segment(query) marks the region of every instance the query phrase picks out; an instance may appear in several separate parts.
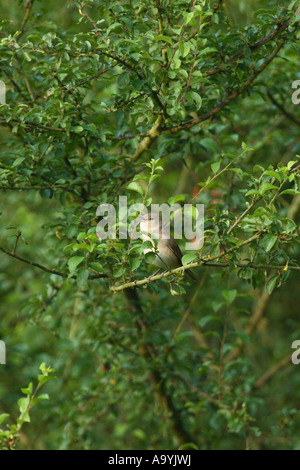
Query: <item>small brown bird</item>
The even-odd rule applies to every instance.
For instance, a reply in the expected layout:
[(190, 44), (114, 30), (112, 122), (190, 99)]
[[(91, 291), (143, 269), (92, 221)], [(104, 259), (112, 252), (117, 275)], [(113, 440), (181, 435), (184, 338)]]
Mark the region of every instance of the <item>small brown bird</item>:
[[(151, 276), (151, 277), (156, 274), (162, 269), (166, 272), (172, 269), (182, 266), (182, 257), (183, 255), (180, 248), (174, 238), (170, 235), (169, 230), (162, 226), (162, 220), (159, 214), (148, 213), (141, 218), (140, 226), (143, 241), (151, 241), (153, 245), (153, 249), (149, 248), (144, 250), (144, 254), (151, 252), (155, 252), (156, 258), (153, 264), (160, 269)], [(185, 270), (186, 273), (195, 280), (197, 280), (197, 278), (191, 270)], [(149, 235), (152, 235), (152, 237), (158, 239), (157, 245), (157, 249), (155, 249), (155, 243)]]

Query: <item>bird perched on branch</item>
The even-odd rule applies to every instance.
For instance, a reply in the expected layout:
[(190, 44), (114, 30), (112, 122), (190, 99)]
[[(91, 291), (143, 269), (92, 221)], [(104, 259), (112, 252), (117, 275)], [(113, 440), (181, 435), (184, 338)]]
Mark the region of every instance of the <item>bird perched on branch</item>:
[[(144, 254), (151, 252), (155, 253), (155, 259), (153, 264), (160, 269), (150, 276), (151, 278), (158, 273), (161, 269), (164, 269), (164, 273), (172, 269), (182, 266), (182, 252), (175, 239), (170, 234), (169, 227), (163, 227), (161, 218), (158, 214), (152, 213), (148, 213), (141, 218), (140, 227), (143, 241), (151, 241), (153, 248), (148, 248), (144, 249)], [(197, 278), (193, 272), (189, 269), (184, 271), (193, 279), (197, 281)], [(153, 238), (158, 240), (157, 243), (157, 248), (155, 248), (155, 243)]]

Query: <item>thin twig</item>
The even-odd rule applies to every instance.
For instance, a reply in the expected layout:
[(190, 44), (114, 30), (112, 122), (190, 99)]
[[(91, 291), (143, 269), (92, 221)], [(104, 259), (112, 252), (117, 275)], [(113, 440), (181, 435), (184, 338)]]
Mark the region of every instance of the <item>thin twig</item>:
[(29, 17), (33, 4), (34, 0), (28, 0), (26, 1), (25, 10), (25, 14), (22, 23), (20, 27), (20, 33), (18, 36), (18, 40), (24, 33), (24, 29)]
[(283, 368), (291, 364), (291, 356), (290, 354), (278, 362), (275, 366), (272, 367), (268, 370), (259, 378), (255, 381), (254, 386), (257, 390), (257, 388), (261, 388), (273, 377)]
[(205, 121), (209, 119), (215, 115), (246, 90), (247, 90), (252, 83), (257, 77), (271, 62), (277, 55), (280, 50), (283, 46), (285, 42), (283, 41), (276, 46), (272, 52), (267, 58), (263, 64), (258, 69), (253, 71), (252, 75), (245, 81), (241, 87), (232, 93), (228, 94), (224, 100), (209, 111), (202, 115), (198, 116), (192, 120), (182, 124), (176, 126), (163, 128), (161, 130), (161, 134), (172, 134), (176, 133), (180, 131), (189, 129), (200, 123)]
[[(22, 262), (38, 268), (48, 273), (57, 275), (61, 277), (68, 278), (72, 278), (76, 277), (75, 275), (71, 276), (67, 273), (65, 273), (58, 271), (54, 269), (48, 268), (40, 264), (27, 259), (17, 255), (15, 253), (7, 251), (2, 247), (0, 245), (0, 251), (1, 251), (8, 256), (9, 256)], [(103, 274), (98, 274), (96, 275), (92, 275), (89, 277), (90, 279), (107, 278), (107, 275)]]
[(292, 122), (298, 126), (300, 126), (300, 120), (298, 120), (295, 116), (285, 109), (283, 105), (279, 103), (269, 91), (267, 91), (267, 95), (271, 101), (282, 113), (284, 115)]

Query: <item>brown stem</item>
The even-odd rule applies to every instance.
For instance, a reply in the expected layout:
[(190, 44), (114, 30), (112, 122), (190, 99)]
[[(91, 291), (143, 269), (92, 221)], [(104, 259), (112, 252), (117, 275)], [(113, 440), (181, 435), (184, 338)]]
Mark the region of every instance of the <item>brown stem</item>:
[[(253, 312), (248, 325), (245, 331), (248, 335), (252, 334), (265, 312), (270, 301), (271, 297), (264, 289), (258, 297), (254, 307)], [(238, 357), (245, 347), (245, 343), (239, 338), (237, 342), (237, 345), (226, 358), (226, 362), (230, 362), (234, 360)]]
[[(1, 251), (8, 256), (9, 256), (22, 262), (38, 268), (48, 273), (57, 275), (66, 278), (70, 277), (68, 273), (64, 273), (53, 269), (48, 268), (40, 264), (19, 256), (14, 253), (9, 252), (2, 247), (0, 245), (0, 251)], [(98, 275), (94, 275), (90, 276), (90, 279), (106, 278), (108, 277), (104, 274), (96, 274)], [(70, 276), (73, 277), (75, 276)]]
[[(170, 423), (173, 433), (181, 444), (184, 444), (194, 442), (194, 439), (184, 427), (180, 412), (175, 405), (171, 394), (167, 391), (165, 382), (158, 369), (150, 369), (149, 378), (154, 390), (155, 395), (158, 401), (164, 409), (168, 410), (170, 417)], [(135, 324), (139, 336), (141, 340), (140, 353), (144, 358), (151, 368), (151, 364), (157, 353), (151, 345), (145, 341), (144, 336), (148, 329), (144, 316), (144, 314), (140, 300), (137, 293), (136, 289), (130, 289), (125, 292), (130, 310), (139, 316)]]
[(25, 14), (22, 23), (20, 27), (20, 33), (18, 36), (18, 40), (24, 33), (24, 29), (29, 17), (33, 4), (34, 0), (27, 0), (25, 7)]
[(298, 126), (300, 126), (300, 120), (299, 120), (288, 111), (284, 108), (284, 106), (277, 101), (272, 94), (271, 94), (268, 90), (267, 95), (271, 101), (281, 112), (284, 116), (285, 116), (292, 122)]
[(290, 19), (274, 28), (266, 37), (262, 38), (252, 45), (247, 46), (244, 50), (236, 54), (231, 57), (225, 62), (215, 67), (214, 68), (203, 73), (203, 77), (210, 76), (220, 72), (227, 66), (232, 63), (236, 62), (237, 60), (243, 58), (249, 48), (253, 51), (273, 40), (278, 34), (287, 29), (290, 22)]
[(291, 354), (290, 354), (284, 358), (275, 365), (268, 370), (259, 378), (255, 381), (254, 386), (256, 388), (261, 388), (274, 376), (283, 368), (291, 364)]
[(254, 71), (250, 77), (244, 83), (241, 87), (234, 92), (227, 95), (225, 99), (220, 103), (209, 111), (199, 116), (192, 120), (180, 125), (161, 129), (161, 134), (173, 134), (179, 131), (185, 130), (191, 128), (200, 123), (207, 120), (215, 115), (236, 98), (242, 94), (246, 90), (247, 90), (252, 83), (257, 77), (271, 62), (277, 55), (280, 50), (283, 47), (284, 43), (282, 40), (275, 48), (258, 70)]

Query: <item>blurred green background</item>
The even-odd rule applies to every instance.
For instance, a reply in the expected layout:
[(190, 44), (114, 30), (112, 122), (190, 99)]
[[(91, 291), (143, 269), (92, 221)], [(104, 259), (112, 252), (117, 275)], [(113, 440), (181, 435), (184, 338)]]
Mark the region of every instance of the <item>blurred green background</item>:
[[(55, 369), (56, 378), (44, 387), (50, 399), (36, 405), (31, 414), (31, 423), (23, 425), (17, 449), (159, 449), (178, 448), (178, 441), (169, 424), (169, 411), (158, 404), (148, 376), (152, 367), (138, 351), (139, 338), (133, 324), (133, 316), (123, 295), (110, 293), (106, 283), (98, 279), (89, 281), (87, 288), (81, 289), (75, 280), (61, 278), (0, 253), (0, 338), (6, 342), (8, 364), (0, 366), (0, 413), (10, 413), (9, 423), (14, 423), (19, 415), (17, 401), (23, 394), (19, 390), (30, 382), (36, 383), (39, 365), (44, 362)], [(181, 413), (183, 422), (202, 449), (300, 449), (299, 432), (300, 367), (290, 362), (292, 341), (300, 338), (299, 309), (299, 271), (292, 271), (287, 281), (269, 295), (264, 290), (263, 282), (254, 289), (248, 281), (215, 269), (200, 268), (201, 288), (187, 286), (187, 296), (172, 296), (163, 282), (141, 292), (143, 306), (150, 328), (148, 340), (160, 351), (156, 364)], [(163, 160), (164, 172), (150, 190), (155, 202), (161, 202), (176, 194), (191, 194), (194, 187), (210, 175), (210, 164), (218, 159), (221, 153), (239, 154), (243, 141), (254, 150), (247, 154), (242, 170), (251, 173), (256, 164), (265, 167), (286, 164), (300, 153), (299, 130), (300, 108), (291, 103), (291, 82), (300, 78), (299, 59), (299, 43), (289, 42), (279, 56), (257, 80), (253, 89), (230, 104), (216, 120), (205, 122), (200, 130), (160, 140), (152, 153), (169, 154)], [(24, 258), (61, 271), (66, 265), (64, 248), (75, 238), (71, 227), (82, 221), (74, 213), (75, 197), (60, 194), (49, 197), (42, 191), (0, 191), (0, 245), (12, 251), (19, 229), (18, 254)], [(70, 3), (35, 1), (30, 23), (43, 32), (54, 31), (67, 38), (91, 30), (88, 22), (80, 21), (76, 2)], [(258, 9), (275, 7), (272, 1), (225, 1), (223, 13), (234, 30), (249, 25)], [(210, 350), (218, 350), (225, 328), (229, 329), (227, 354), (234, 352), (238, 333), (247, 330), (249, 318), (260, 309), (263, 314), (252, 333), (241, 338), (245, 343), (241, 353), (226, 364), (223, 378), (215, 368), (220, 359), (210, 357)], [(232, 175), (220, 180), (219, 186), (203, 194), (201, 202), (208, 203), (215, 199), (223, 211), (227, 205), (238, 211), (244, 199)], [(107, 83), (100, 77), (84, 97), (87, 109), (92, 102), (90, 114), (97, 113), (100, 101), (108, 99), (116, 88), (116, 78)], [(4, 25), (1, 34), (15, 33), (24, 18), (24, 2), (1, 0), (3, 17), (11, 22)], [(1, 159), (23, 146), (22, 139), (12, 146), (9, 129), (0, 126)], [(299, 196), (284, 196), (280, 211), (299, 223)], [(190, 320), (186, 322), (174, 345), (171, 340), (193, 295)], [(120, 113), (102, 115), (100, 125), (107, 118), (115, 129), (127, 118)], [(269, 91), (294, 117), (294, 122), (267, 97)], [(236, 291), (234, 303), (226, 306), (223, 291)], [(290, 256), (299, 261), (299, 245), (290, 245)], [(12, 86), (8, 85), (7, 102), (14, 98)], [(101, 18), (96, 5), (88, 14)], [(105, 156), (94, 172), (106, 167)], [(132, 150), (131, 144), (125, 143), (125, 153)], [(91, 201), (98, 201), (96, 186)], [(110, 153), (121, 152), (119, 143)], [(105, 183), (100, 181), (98, 188), (101, 194)], [(214, 30), (229, 28), (221, 23)], [(212, 316), (206, 323), (200, 320), (208, 315)], [(270, 380), (263, 375), (271, 370)], [(143, 275), (150, 269), (143, 265)], [(205, 394), (215, 398), (206, 401)], [(168, 6), (172, 14), (172, 0)], [(75, 151), (70, 143), (70, 154)], [(262, 377), (262, 384), (255, 382)], [(187, 2), (181, 2), (184, 10)]]

